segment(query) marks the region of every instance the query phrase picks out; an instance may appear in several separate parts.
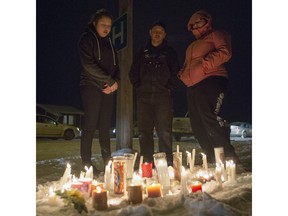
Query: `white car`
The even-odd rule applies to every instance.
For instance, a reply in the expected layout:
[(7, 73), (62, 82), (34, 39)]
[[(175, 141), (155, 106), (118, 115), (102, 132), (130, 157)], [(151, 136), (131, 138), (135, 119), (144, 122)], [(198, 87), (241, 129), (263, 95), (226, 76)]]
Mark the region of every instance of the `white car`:
[(67, 140), (71, 140), (75, 138), (80, 136), (80, 132), (79, 128), (72, 125), (68, 125), (58, 122), (52, 118), (48, 116), (42, 115), (36, 115), (36, 137), (55, 138), (63, 138)]
[(230, 136), (238, 136), (244, 138), (248, 137), (252, 137), (252, 125), (250, 123), (244, 122), (234, 122), (230, 123)]

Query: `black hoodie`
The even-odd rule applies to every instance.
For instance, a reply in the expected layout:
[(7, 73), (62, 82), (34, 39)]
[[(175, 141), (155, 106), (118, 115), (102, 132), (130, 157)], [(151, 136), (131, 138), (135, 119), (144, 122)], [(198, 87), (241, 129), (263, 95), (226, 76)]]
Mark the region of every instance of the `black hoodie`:
[(169, 91), (178, 87), (180, 82), (177, 76), (180, 68), (176, 52), (172, 47), (168, 46), (167, 42), (165, 39), (162, 44), (156, 47), (152, 46), (150, 38), (147, 43), (134, 58), (130, 69), (129, 76), (130, 80), (138, 95), (153, 94), (161, 94), (161, 95), (169, 93)]
[(78, 44), (80, 60), (83, 68), (82, 72), (80, 76), (80, 86), (87, 85), (92, 85), (96, 86), (100, 89), (103, 89), (104, 85), (107, 84), (111, 86), (116, 82), (120, 81), (119, 65), (116, 51), (113, 45), (109, 36), (103, 38), (99, 36), (95, 30), (95, 28), (91, 24), (81, 36)]

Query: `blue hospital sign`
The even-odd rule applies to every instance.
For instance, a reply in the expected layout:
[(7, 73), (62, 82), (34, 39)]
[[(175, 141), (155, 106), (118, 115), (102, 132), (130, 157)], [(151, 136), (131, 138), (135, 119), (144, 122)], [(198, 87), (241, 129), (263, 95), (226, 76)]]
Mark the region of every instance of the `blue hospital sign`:
[(127, 15), (125, 12), (125, 14), (116, 19), (113, 23), (111, 34), (112, 41), (117, 51), (118, 51), (126, 47), (127, 45)]

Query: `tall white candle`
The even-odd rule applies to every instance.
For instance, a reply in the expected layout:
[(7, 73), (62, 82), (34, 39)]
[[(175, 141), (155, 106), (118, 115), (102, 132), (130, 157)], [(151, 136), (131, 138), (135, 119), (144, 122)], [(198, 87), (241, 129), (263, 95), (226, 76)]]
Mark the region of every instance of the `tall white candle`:
[(207, 171), (208, 169), (207, 157), (204, 153), (200, 153), (202, 154), (203, 168), (203, 169)]
[(195, 160), (195, 156), (196, 152), (194, 148), (192, 151), (192, 154), (190, 164), (190, 168), (191, 174), (193, 172), (194, 168)]
[(112, 183), (111, 179), (115, 180), (114, 179), (113, 177), (112, 179), (111, 168), (112, 161), (111, 160), (108, 162), (108, 166), (107, 164), (105, 168), (104, 180), (105, 184), (105, 188), (108, 190), (112, 189), (113, 181)]
[(219, 187), (222, 187), (222, 183), (221, 174), (222, 176), (221, 165), (220, 167), (219, 163), (216, 163), (215, 173), (215, 177), (216, 181), (217, 182)]
[(85, 169), (86, 167), (86, 170), (85, 178), (92, 178), (93, 180), (93, 166), (90, 166), (88, 170), (86, 166)]
[(186, 150), (187, 158), (187, 166), (190, 164), (191, 160), (191, 153), (187, 151)]
[(138, 153), (136, 152), (135, 152), (133, 160), (133, 164), (132, 166), (133, 168), (133, 172), (135, 168), (135, 164), (137, 157)]
[(63, 187), (65, 183), (71, 182), (71, 165), (68, 163), (67, 163), (65, 171), (62, 177), (61, 177), (59, 186), (62, 190), (62, 186)]
[(181, 190), (183, 194), (183, 195), (187, 195), (189, 193), (187, 187), (187, 174), (185, 169), (182, 165), (181, 176)]
[(232, 159), (230, 162), (230, 173), (231, 179), (232, 181), (236, 180), (236, 163), (235, 165)]
[(224, 181), (227, 181), (227, 173), (223, 163), (221, 162), (223, 161), (220, 162), (221, 166), (221, 171)]
[(139, 174), (142, 175), (142, 166), (143, 160), (143, 156), (140, 156), (139, 169)]
[(157, 168), (157, 173), (159, 182), (161, 185), (163, 194), (169, 193), (168, 192), (170, 188), (170, 180), (169, 173), (168, 169), (167, 162), (166, 160), (159, 159), (157, 165), (156, 170)]

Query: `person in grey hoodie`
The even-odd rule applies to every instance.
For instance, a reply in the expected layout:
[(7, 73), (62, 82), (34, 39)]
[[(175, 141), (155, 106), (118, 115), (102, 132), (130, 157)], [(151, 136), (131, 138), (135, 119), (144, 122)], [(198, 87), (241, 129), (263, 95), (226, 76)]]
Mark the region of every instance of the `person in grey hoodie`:
[(109, 36), (111, 30), (113, 18), (112, 14), (105, 9), (100, 9), (94, 14), (92, 16), (87, 28), (80, 38), (78, 46), (79, 46), (79, 54), (82, 70), (80, 77), (80, 87), (82, 102), (84, 113), (84, 122), (81, 137), (81, 142), (80, 151), (82, 162), (82, 168), (93, 166), (93, 173), (96, 174), (100, 172), (92, 163), (91, 158), (91, 152), (93, 137), (96, 129), (99, 129), (99, 140), (101, 151), (101, 153), (105, 166), (111, 157), (111, 148), (109, 132), (111, 125), (114, 103), (114, 93), (117, 89), (120, 78), (119, 64), (118, 63), (117, 54)]

